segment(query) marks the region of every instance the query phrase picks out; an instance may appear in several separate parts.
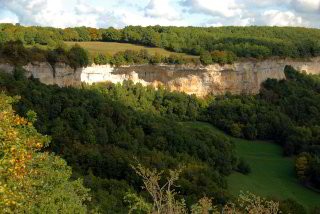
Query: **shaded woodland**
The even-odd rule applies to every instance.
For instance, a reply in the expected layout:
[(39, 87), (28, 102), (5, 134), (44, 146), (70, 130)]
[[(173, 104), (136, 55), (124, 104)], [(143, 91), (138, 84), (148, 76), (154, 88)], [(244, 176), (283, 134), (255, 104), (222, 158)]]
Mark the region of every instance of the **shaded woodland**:
[(73, 88), (60, 88), (56, 86), (47, 86), (34, 79), (26, 80), (21, 69), (16, 69), (13, 76), (1, 73), (0, 80), (0, 89), (11, 95), (21, 94), (21, 101), (14, 106), (18, 113), (25, 116), (31, 108), (38, 114), (35, 126), (40, 133), (51, 136), (52, 141), (47, 151), (52, 151), (64, 158), (73, 169), (73, 178), (83, 178), (85, 187), (90, 188), (93, 199), (92, 207), (98, 206), (103, 210), (115, 213), (125, 213), (128, 205), (122, 200), (128, 190), (147, 196), (140, 188), (142, 183), (130, 166), (136, 156), (146, 167), (162, 170), (176, 168), (183, 162), (186, 167), (177, 183), (180, 194), (186, 201), (187, 205), (193, 204), (204, 195), (215, 199), (214, 203), (223, 204), (233, 197), (228, 194), (225, 178), (234, 170), (239, 171), (245, 174), (250, 173), (250, 163), (246, 163), (236, 157), (232, 140), (216, 133), (209, 133), (200, 129), (183, 126), (183, 121), (206, 121), (236, 137), (251, 139), (271, 140), (283, 146), (285, 156), (296, 155), (296, 172), (302, 184), (315, 189), (319, 188), (319, 175), (320, 171), (319, 152), (320, 145), (319, 118), (320, 107), (319, 96), (320, 82), (319, 77), (299, 73), (290, 67), (286, 67), (287, 80), (266, 80), (260, 93), (254, 96), (246, 95), (227, 95), (216, 97), (209, 97), (203, 100), (183, 93), (170, 92), (162, 88), (157, 90), (127, 81), (122, 84), (105, 83), (92, 85), (82, 85), (81, 89)]

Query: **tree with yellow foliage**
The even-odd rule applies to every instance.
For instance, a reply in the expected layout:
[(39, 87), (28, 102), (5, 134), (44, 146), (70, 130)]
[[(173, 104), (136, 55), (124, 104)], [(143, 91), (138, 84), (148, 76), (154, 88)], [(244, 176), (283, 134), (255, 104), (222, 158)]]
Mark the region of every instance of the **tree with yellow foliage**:
[(90, 199), (88, 195), (89, 190), (83, 187), (82, 180), (70, 181), (71, 169), (62, 158), (46, 152), (41, 152), (42, 148), (48, 145), (50, 139), (46, 136), (44, 136), (37, 132), (32, 123), (35, 119), (35, 112), (28, 112), (28, 119), (18, 116), (11, 107), (14, 102), (18, 101), (19, 97), (9, 97), (0, 92), (0, 190), (0, 213), (80, 213), (87, 213), (87, 208), (83, 203)]
[(302, 153), (296, 158), (295, 165), (296, 173), (300, 180), (303, 182), (307, 179), (308, 173), (308, 171), (310, 167), (310, 162), (311, 156), (307, 153)]

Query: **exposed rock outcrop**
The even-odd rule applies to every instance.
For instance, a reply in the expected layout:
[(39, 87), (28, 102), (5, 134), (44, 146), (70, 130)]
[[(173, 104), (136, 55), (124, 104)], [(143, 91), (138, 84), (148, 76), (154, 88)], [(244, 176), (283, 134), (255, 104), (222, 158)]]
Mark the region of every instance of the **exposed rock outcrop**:
[[(262, 82), (269, 78), (280, 79), (285, 79), (284, 68), (287, 65), (291, 65), (297, 70), (312, 74), (320, 74), (320, 58), (314, 58), (307, 61), (296, 61), (288, 59), (274, 60), (238, 62), (230, 65), (220, 65), (216, 64), (207, 66), (195, 65), (168, 65), (164, 64), (156, 65), (137, 65), (114, 67), (107, 65), (94, 65), (84, 68), (74, 69), (64, 64), (56, 64), (54, 70), (49, 63), (31, 63), (23, 67), (27, 70), (27, 76), (32, 76), (38, 79), (45, 84), (55, 84), (62, 86), (79, 85), (82, 81), (90, 84), (98, 82), (110, 81), (114, 83), (120, 83), (124, 80), (131, 80), (136, 83), (140, 83), (144, 85), (152, 85), (155, 87), (162, 85), (170, 89), (185, 92), (189, 94), (195, 94), (198, 96), (205, 96), (209, 94), (223, 94), (226, 92), (230, 92), (234, 94), (247, 93), (253, 94), (258, 93)], [(0, 64), (0, 69), (5, 71), (11, 73), (14, 67), (8, 64)]]

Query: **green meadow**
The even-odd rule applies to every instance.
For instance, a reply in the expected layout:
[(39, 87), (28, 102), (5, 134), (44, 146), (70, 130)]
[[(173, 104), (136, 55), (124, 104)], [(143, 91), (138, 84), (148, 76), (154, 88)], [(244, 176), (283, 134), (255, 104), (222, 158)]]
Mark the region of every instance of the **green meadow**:
[[(315, 206), (320, 204), (320, 194), (306, 188), (300, 184), (294, 173), (294, 162), (293, 158), (284, 157), (282, 154), (282, 149), (280, 146), (270, 142), (258, 141), (251, 141), (230, 137), (234, 141), (237, 154), (248, 162), (252, 170), (252, 171), (249, 175), (245, 175), (235, 172), (228, 177), (228, 187), (230, 193), (236, 196), (242, 191), (249, 191), (258, 195), (265, 197), (277, 199), (293, 199), (303, 205), (309, 210)], [(196, 122), (186, 122), (185, 126), (197, 127), (212, 132), (223, 134), (222, 132), (211, 125), (206, 123)]]
[(197, 58), (199, 57), (195, 56), (188, 55), (184, 53), (179, 53), (171, 52), (162, 48), (145, 47), (145, 46), (138, 45), (126, 43), (108, 42), (65, 42), (68, 46), (72, 46), (73, 45), (78, 44), (82, 47), (88, 50), (90, 54), (95, 55), (100, 53), (105, 54), (110, 54), (112, 55), (118, 52), (128, 50), (140, 51), (142, 49), (147, 49), (150, 54), (155, 55), (153, 54), (158, 53), (161, 55), (165, 56), (169, 56), (173, 54), (182, 56), (184, 57)]

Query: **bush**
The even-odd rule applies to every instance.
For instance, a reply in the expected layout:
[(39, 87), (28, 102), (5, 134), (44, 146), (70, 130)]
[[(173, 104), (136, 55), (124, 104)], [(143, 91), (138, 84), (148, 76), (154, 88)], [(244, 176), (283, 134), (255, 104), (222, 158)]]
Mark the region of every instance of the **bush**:
[(211, 53), (212, 60), (214, 63), (225, 64), (230, 64), (237, 60), (237, 56), (232, 52), (228, 51), (220, 51), (216, 50)]
[(98, 65), (104, 65), (110, 63), (112, 56), (108, 55), (105, 55), (100, 53), (100, 54), (97, 55), (94, 59), (94, 63)]
[(202, 64), (207, 65), (211, 64), (213, 63), (211, 54), (207, 51), (203, 51), (200, 55), (200, 60)]
[(250, 172), (251, 174), (251, 168), (249, 164), (244, 161), (245, 160), (241, 158), (238, 163), (237, 167), (237, 171), (243, 174), (248, 175)]
[(71, 67), (75, 69), (80, 67), (84, 67), (88, 65), (89, 63), (89, 61), (88, 52), (84, 49), (78, 45), (75, 45), (69, 50), (68, 55), (69, 62)]
[(287, 200), (280, 201), (280, 205), (279, 208), (281, 212), (281, 213), (286, 214), (307, 214), (307, 212), (304, 206), (303, 206), (294, 200), (292, 199), (285, 199)]
[(14, 65), (26, 65), (30, 60), (30, 55), (31, 55), (28, 50), (29, 49), (24, 48), (23, 43), (20, 41), (11, 41), (7, 43), (3, 46), (2, 55), (2, 57), (6, 59), (7, 62)]
[(25, 74), (25, 70), (24, 69), (20, 67), (16, 67), (13, 73), (13, 75), (16, 81), (17, 80), (25, 80), (26, 78)]
[(317, 206), (313, 208), (311, 212), (311, 214), (320, 214), (320, 206)]

